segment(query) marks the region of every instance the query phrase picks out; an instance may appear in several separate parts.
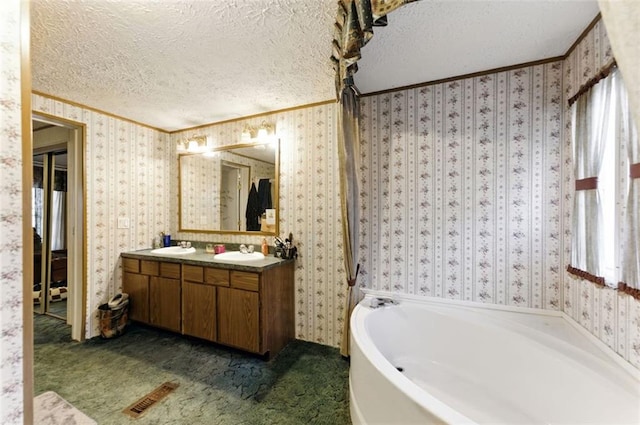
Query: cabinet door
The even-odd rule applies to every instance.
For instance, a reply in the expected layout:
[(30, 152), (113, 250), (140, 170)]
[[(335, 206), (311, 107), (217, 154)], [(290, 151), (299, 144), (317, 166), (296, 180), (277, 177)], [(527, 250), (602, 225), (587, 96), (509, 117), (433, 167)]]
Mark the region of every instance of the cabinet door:
[(154, 276), (150, 278), (149, 295), (149, 320), (152, 325), (178, 332), (181, 332), (181, 312), (180, 297), (181, 287), (180, 280)]
[(216, 286), (195, 283), (185, 281), (182, 285), (182, 292), (183, 334), (197, 337), (216, 342)]
[(149, 323), (149, 276), (125, 272), (123, 275), (123, 292), (129, 294), (129, 317), (131, 320)]
[(260, 353), (259, 314), (259, 294), (255, 292), (223, 287), (218, 287), (218, 342), (257, 353)]

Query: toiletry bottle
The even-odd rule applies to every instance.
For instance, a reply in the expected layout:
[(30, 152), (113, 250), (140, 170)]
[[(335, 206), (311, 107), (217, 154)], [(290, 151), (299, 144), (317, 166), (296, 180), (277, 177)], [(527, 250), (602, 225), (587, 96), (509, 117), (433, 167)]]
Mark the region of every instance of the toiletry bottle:
[(263, 255), (267, 256), (269, 252), (267, 243), (266, 238), (263, 238), (261, 249)]

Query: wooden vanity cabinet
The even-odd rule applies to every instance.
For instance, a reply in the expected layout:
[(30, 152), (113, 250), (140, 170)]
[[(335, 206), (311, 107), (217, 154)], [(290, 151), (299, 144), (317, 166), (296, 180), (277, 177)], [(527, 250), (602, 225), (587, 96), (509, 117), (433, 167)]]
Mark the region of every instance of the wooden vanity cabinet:
[(258, 271), (224, 269), (203, 265), (183, 264), (123, 257), (123, 292), (128, 293), (130, 298), (129, 318), (133, 320), (258, 354), (277, 354), (294, 336), (294, 263), (290, 262)]
[(184, 265), (182, 288), (182, 326), (183, 334), (205, 339), (213, 342), (217, 342), (217, 296), (216, 287), (229, 286), (229, 270), (190, 265)]
[(176, 263), (153, 262), (158, 266), (157, 275), (150, 276), (149, 295), (149, 323), (158, 327), (177, 332), (181, 332), (181, 265)]
[(149, 276), (141, 274), (140, 265), (141, 261), (137, 259), (123, 258), (123, 274), (122, 291), (129, 295), (129, 318), (134, 321), (149, 323)]
[(260, 283), (260, 274), (247, 272), (231, 271), (231, 283), (229, 288), (218, 288), (218, 324), (219, 334), (218, 339), (220, 343), (243, 349), (252, 352), (261, 352), (260, 316), (260, 297), (259, 293)]
[(129, 294), (129, 315), (130, 319), (180, 333), (181, 330), (181, 264), (123, 258), (123, 292)]
[(248, 351), (260, 354), (264, 354), (268, 352), (272, 355), (280, 351), (294, 336), (294, 274), (293, 263), (289, 263), (282, 266), (265, 270), (260, 273), (256, 273), (231, 270), (230, 275), (230, 286), (226, 288), (218, 288), (218, 342)]

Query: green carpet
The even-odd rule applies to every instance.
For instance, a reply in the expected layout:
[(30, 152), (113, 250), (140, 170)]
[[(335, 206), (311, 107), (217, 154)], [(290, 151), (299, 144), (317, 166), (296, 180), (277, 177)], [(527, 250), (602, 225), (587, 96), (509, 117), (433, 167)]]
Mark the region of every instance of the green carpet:
[[(100, 424), (248, 424), (350, 424), (348, 401), (348, 362), (340, 356), (336, 348), (294, 340), (274, 359), (269, 361), (209, 343), (143, 326), (131, 325), (120, 338), (105, 340), (96, 337), (83, 343), (71, 342), (69, 328), (61, 321), (51, 317), (35, 315), (35, 395), (48, 391), (54, 391)], [(180, 383), (176, 390), (137, 419), (125, 415), (121, 411), (166, 381)]]

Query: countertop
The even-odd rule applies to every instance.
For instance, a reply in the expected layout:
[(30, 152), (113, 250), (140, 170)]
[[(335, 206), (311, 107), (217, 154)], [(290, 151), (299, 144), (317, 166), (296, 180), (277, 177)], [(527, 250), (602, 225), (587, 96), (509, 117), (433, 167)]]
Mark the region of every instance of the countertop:
[(259, 272), (268, 269), (294, 261), (293, 259), (283, 259), (277, 258), (272, 255), (267, 256), (263, 259), (244, 263), (238, 262), (218, 260), (214, 259), (214, 254), (206, 253), (204, 249), (196, 248), (196, 252), (192, 254), (180, 255), (152, 254), (152, 249), (147, 249), (125, 252), (121, 252), (121, 257), (145, 260), (150, 260), (184, 264), (201, 266), (205, 266), (243, 271)]

